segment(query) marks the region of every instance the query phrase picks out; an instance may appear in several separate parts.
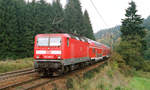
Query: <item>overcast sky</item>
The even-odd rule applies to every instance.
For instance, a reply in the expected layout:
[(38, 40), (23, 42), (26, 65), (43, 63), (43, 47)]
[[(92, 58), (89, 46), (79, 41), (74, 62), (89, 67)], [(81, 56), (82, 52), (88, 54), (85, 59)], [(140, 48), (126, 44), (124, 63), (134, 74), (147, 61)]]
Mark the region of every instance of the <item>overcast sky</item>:
[[(121, 19), (125, 18), (124, 17), (126, 7), (127, 9), (129, 5), (128, 3), (132, 0), (92, 0), (99, 12), (103, 18), (105, 22), (108, 25), (105, 25), (103, 21), (99, 15), (97, 13), (92, 5), (93, 4), (89, 1), (91, 0), (80, 0), (82, 8), (83, 8), (83, 10), (87, 9), (89, 14), (92, 25), (94, 32), (96, 32), (100, 30), (101, 29), (117, 26), (115, 25), (121, 25)], [(150, 0), (134, 0), (137, 6), (138, 14), (142, 15), (143, 18), (147, 18), (150, 14)], [(61, 0), (62, 3), (65, 3), (66, 0)]]
[[(87, 9), (89, 13), (91, 21), (94, 31), (95, 32), (99, 31), (98, 30), (110, 27), (115, 27), (113, 26), (120, 25), (121, 23), (121, 19), (125, 18), (124, 17), (126, 7), (127, 9), (129, 5), (128, 3), (132, 0), (92, 0), (95, 5), (100, 13), (104, 19), (107, 25), (107, 27), (103, 22), (103, 21), (98, 15), (92, 5), (90, 1), (91, 0), (81, 0), (82, 6), (82, 7)], [(150, 0), (133, 0), (135, 1), (137, 6), (138, 14), (142, 15), (143, 18), (147, 18), (150, 14)]]
[[(99, 12), (103, 18), (104, 20), (103, 22), (102, 18), (97, 14), (97, 13), (92, 5), (93, 4), (89, 1), (91, 0), (80, 0), (83, 12), (86, 8), (87, 9), (90, 17), (91, 22), (94, 32), (96, 32), (100, 30), (101, 29), (103, 29), (113, 27), (117, 25), (121, 25), (121, 19), (125, 18), (124, 17), (126, 7), (127, 9), (129, 5), (128, 3), (132, 0), (130, 0), (92, 0)], [(143, 18), (147, 18), (150, 14), (150, 0), (133, 0), (134, 1), (135, 1), (137, 6), (138, 14), (142, 15)], [(66, 0), (60, 0), (63, 5), (64, 6), (66, 2)], [(45, 0), (49, 2), (54, 1), (52, 0)], [(105, 22), (107, 25), (104, 24), (104, 22), (105, 21)]]

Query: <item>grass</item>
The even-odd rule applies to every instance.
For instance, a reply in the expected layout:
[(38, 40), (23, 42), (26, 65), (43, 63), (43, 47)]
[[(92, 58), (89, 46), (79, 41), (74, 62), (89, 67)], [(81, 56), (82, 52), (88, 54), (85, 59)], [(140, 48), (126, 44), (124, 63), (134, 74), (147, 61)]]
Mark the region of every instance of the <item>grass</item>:
[[(131, 90), (127, 88), (127, 86), (129, 78), (125, 78), (125, 76), (124, 76), (119, 72), (117, 68), (113, 69), (108, 65), (107, 65), (103, 67), (98, 67), (98, 68), (91, 70), (93, 71), (88, 71), (88, 72), (84, 74), (82, 79), (75, 79), (74, 77), (73, 82), (73, 88), (69, 89), (72, 90)], [(128, 80), (125, 80), (126, 79)]]
[(132, 90), (150, 90), (150, 79), (141, 77), (133, 77), (130, 83), (130, 86)]
[[(111, 67), (113, 66), (107, 65), (101, 66), (97, 68), (90, 71), (89, 71), (83, 75), (83, 78), (70, 79), (70, 77), (67, 81), (66, 86), (69, 90), (150, 90), (150, 73), (141, 72), (137, 72), (137, 74), (132, 77), (128, 77), (123, 75), (123, 74), (119, 72), (118, 67), (118, 65), (114, 64), (113, 67), (116, 67), (114, 68)], [(33, 58), (27, 58), (23, 59), (13, 60), (0, 61), (0, 73), (4, 73), (6, 72), (13, 71), (21, 69), (33, 67)]]
[[(86, 73), (87, 75), (83, 76), (83, 78), (81, 79), (75, 79), (74, 77), (73, 82), (73, 87), (71, 88), (67, 88), (70, 90), (150, 90), (150, 78), (145, 77), (145, 75), (143, 76), (138, 76), (134, 75), (133, 77), (129, 76), (128, 77), (124, 75), (117, 69), (113, 69), (108, 65), (103, 68), (96, 68), (100, 70), (95, 70), (95, 69), (91, 71)], [(140, 74), (145, 74), (141, 72), (140, 72)], [(137, 73), (139, 73), (138, 71)], [(86, 76), (86, 78), (84, 77)], [(96, 72), (98, 73), (95, 73)]]
[[(84, 73), (83, 77), (79, 79), (77, 78), (73, 78), (73, 87), (71, 88), (67, 88), (70, 90), (150, 90), (150, 72), (137, 71), (130, 68), (124, 64), (122, 57), (118, 54), (114, 54), (108, 63), (108, 64), (101, 68), (99, 67), (88, 72)], [(67, 83), (69, 83), (68, 81)]]
[(0, 61), (0, 73), (3, 73), (17, 70), (27, 68), (33, 67), (33, 58), (23, 58), (25, 59), (12, 60)]

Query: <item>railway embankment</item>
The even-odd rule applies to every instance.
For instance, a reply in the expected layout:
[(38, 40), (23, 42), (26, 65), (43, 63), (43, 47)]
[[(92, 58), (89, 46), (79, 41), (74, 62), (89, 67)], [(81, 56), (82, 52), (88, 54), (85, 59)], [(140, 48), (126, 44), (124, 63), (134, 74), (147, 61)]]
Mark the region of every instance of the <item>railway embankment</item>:
[(48, 90), (149, 90), (150, 86), (149, 87), (150, 79), (150, 73), (148, 73), (140, 71), (129, 70), (128, 67), (123, 65), (122, 59), (119, 55), (115, 54), (113, 54), (113, 55), (109, 60), (107, 63), (101, 62), (94, 64), (90, 66), (73, 71), (60, 76), (54, 77), (40, 77), (38, 73), (34, 72), (34, 70), (27, 69), (23, 69), (26, 71), (20, 70), (16, 70), (20, 72), (13, 74), (14, 71), (13, 70), (11, 75), (7, 74), (1, 77), (3, 78), (4, 76), (4, 81), (2, 78), (0, 81), (1, 84), (0, 87), (2, 90), (8, 89), (9, 90), (14, 90), (19, 89), (28, 90), (32, 89), (41, 90), (43, 89)]
[(25, 58), (23, 59), (11, 60), (7, 59), (9, 60), (1, 60), (0, 63), (0, 75), (2, 73), (14, 71), (22, 69), (30, 68), (33, 67), (33, 58)]
[(91, 76), (86, 75), (88, 76), (81, 78), (68, 79), (68, 81), (69, 81), (73, 82), (71, 83), (68, 82), (67, 87), (71, 89), (69, 90), (149, 90), (150, 88), (149, 84), (150, 82), (150, 78), (146, 77), (150, 75), (149, 73), (139, 72), (135, 72), (137, 73), (132, 76), (127, 76), (125, 75), (117, 69), (112, 69), (110, 66), (106, 65), (107, 66), (103, 66), (105, 67), (99, 70), (101, 71), (90, 71), (92, 72), (96, 72), (92, 74), (93, 73), (88, 74)]
[[(80, 78), (84, 77), (84, 74), (92, 70), (93, 70), (98, 67), (105, 65), (106, 61), (101, 61), (103, 62), (99, 62), (91, 65), (92, 66), (87, 66), (70, 72), (62, 75), (61, 76), (53, 77), (42, 77), (37, 73), (33, 71), (35, 70), (28, 70), (28, 69), (23, 72), (21, 71), (23, 70), (16, 71), (15, 75), (13, 72), (7, 73), (6, 73), (5, 77), (1, 74), (1, 78), (0, 83), (1, 83), (0, 88), (0, 90), (14, 90), (19, 89), (28, 90), (32, 89), (35, 90), (33, 89), (39, 90), (43, 89), (48, 90), (52, 90), (56, 88), (55, 86), (56, 86), (55, 84), (59, 85), (57, 86), (64, 89), (64, 90), (69, 88), (68, 87), (67, 85), (69, 85), (68, 83), (72, 84), (72, 82), (70, 81), (68, 81), (71, 77), (72, 79), (77, 77)], [(17, 72), (19, 74), (16, 76)], [(8, 78), (5, 78), (6, 76)], [(71, 87), (70, 85), (69, 87)], [(26, 72), (28, 73), (25, 73)]]
[[(102, 67), (98, 67), (85, 73), (83, 77), (81, 78), (75, 77), (77, 78), (70, 78), (67, 80), (66, 87), (70, 89), (71, 90), (149, 90), (150, 88), (149, 84), (150, 82), (150, 73), (148, 72), (138, 71), (131, 69), (127, 66), (124, 66), (122, 60), (122, 59), (119, 55), (115, 53), (111, 58), (110, 62)], [(57, 87), (57, 85), (55, 82), (56, 86), (54, 87)]]

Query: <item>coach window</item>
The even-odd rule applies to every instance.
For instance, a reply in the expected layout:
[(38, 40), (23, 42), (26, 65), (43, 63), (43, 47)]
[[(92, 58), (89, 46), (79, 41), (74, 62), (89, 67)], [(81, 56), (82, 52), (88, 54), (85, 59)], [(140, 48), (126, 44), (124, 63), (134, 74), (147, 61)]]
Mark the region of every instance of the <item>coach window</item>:
[(67, 45), (69, 48), (69, 38), (67, 38)]

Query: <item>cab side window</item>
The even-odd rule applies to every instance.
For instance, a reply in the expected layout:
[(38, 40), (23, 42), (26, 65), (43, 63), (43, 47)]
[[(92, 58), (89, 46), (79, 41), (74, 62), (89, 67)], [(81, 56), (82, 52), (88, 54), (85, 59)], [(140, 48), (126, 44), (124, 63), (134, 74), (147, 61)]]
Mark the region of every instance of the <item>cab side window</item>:
[(69, 38), (67, 38), (67, 45), (69, 48)]

